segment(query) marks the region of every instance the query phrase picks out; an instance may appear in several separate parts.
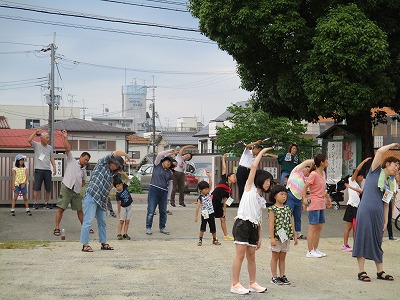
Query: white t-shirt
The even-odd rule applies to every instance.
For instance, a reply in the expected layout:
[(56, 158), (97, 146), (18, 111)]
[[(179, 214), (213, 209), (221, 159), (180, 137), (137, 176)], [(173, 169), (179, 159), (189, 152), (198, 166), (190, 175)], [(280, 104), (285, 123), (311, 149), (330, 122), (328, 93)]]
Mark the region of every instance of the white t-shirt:
[[(360, 202), (360, 197), (358, 193), (352, 189), (350, 188), (348, 188), (348, 192), (349, 198), (347, 204), (352, 206), (357, 208)], [(361, 189), (360, 185), (354, 180), (351, 179), (351, 176), (349, 179), (349, 185), (352, 187), (359, 189)]]
[(176, 155), (175, 159), (177, 162), (177, 166), (175, 167), (175, 171), (179, 172), (183, 172), (187, 169), (186, 168), (187, 163), (186, 162), (181, 155), (177, 154), (179, 155)]
[(253, 155), (252, 150), (250, 149), (245, 148), (245, 149), (242, 154), (239, 163), (239, 165), (247, 168), (251, 168), (253, 161), (254, 163), (255, 157), (254, 158)]
[(261, 196), (257, 193), (257, 189), (254, 184), (252, 188), (249, 192), (245, 190), (242, 196), (237, 213), (236, 219), (238, 218), (242, 220), (247, 220), (257, 225), (261, 224), (262, 216), (262, 209), (266, 207), (266, 200)]

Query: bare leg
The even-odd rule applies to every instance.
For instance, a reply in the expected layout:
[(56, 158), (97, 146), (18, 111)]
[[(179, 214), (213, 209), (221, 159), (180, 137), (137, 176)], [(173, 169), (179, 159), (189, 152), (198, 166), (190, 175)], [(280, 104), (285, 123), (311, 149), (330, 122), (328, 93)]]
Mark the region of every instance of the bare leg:
[(64, 210), (63, 208), (59, 208), (56, 214), (55, 219), (55, 229), (59, 229), (60, 224), (63, 214)]
[(123, 220), (120, 220), (118, 226), (118, 235), (120, 235), (122, 231), (122, 229), (124, 222)]
[(323, 224), (317, 224), (316, 227), (315, 233), (314, 237), (313, 248), (316, 249), (318, 248), (321, 232), (322, 232)]
[(272, 252), (272, 254), (270, 262), (271, 273), (272, 277), (277, 277), (277, 267), (279, 259), (279, 256), (280, 252)]
[[(344, 245), (348, 245), (348, 241), (350, 232), (353, 226), (352, 222), (346, 222), (346, 227), (344, 231)], [(354, 231), (353, 234), (354, 236)]]
[(16, 202), (18, 195), (17, 193), (14, 193), (14, 195), (12, 199), (11, 211), (12, 210), (16, 209), (15, 208)]
[(238, 283), (239, 283), (240, 274), (242, 263), (246, 253), (246, 250), (247, 246), (245, 245), (236, 244), (236, 253), (233, 264), (232, 269), (232, 275), (233, 279), (232, 284), (234, 286)]
[(83, 224), (83, 219), (84, 215), (82, 210), (78, 210), (77, 213), (78, 218), (81, 224)]
[(25, 194), (23, 194), (23, 198), (26, 209), (29, 210), (29, 203), (27, 197), (27, 195)]
[(126, 220), (124, 226), (124, 233), (127, 234), (130, 222), (130, 220)]
[(40, 191), (34, 191), (34, 203), (37, 204), (37, 201), (39, 194)]
[(250, 283), (254, 283), (256, 280), (256, 268), (255, 255), (256, 249), (255, 247), (247, 246), (246, 252), (247, 264), (248, 265), (249, 281)]
[(224, 236), (228, 236), (227, 226), (226, 223), (226, 219), (225, 217), (221, 217), (220, 219), (221, 223), (221, 228), (223, 232)]
[(279, 255), (279, 265), (280, 277), (283, 277), (285, 274), (285, 264), (286, 252), (280, 252)]
[(47, 192), (46, 190), (45, 197), (45, 203), (48, 204), (51, 194), (51, 192)]

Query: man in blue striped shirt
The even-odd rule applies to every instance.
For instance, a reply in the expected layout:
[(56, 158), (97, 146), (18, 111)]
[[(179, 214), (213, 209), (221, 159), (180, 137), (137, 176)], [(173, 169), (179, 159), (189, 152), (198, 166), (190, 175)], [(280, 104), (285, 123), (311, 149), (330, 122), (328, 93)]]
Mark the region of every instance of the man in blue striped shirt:
[(123, 168), (124, 162), (123, 158), (120, 156), (124, 156), (129, 160), (129, 156), (125, 152), (117, 150), (98, 160), (98, 162), (92, 172), (90, 180), (84, 196), (84, 218), (81, 230), (80, 240), (83, 245), (82, 251), (87, 252), (93, 252), (93, 249), (88, 245), (89, 239), (89, 232), (95, 217), (97, 218), (99, 241), (101, 244), (101, 250), (115, 250), (106, 241), (106, 200), (112, 184), (113, 175), (117, 174)]

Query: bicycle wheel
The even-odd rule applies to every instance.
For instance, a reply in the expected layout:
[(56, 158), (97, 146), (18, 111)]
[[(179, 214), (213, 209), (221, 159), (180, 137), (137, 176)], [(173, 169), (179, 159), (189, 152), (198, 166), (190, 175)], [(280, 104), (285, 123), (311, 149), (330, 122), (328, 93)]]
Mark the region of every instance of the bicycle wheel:
[(396, 217), (395, 222), (395, 226), (399, 231), (400, 229), (400, 214)]

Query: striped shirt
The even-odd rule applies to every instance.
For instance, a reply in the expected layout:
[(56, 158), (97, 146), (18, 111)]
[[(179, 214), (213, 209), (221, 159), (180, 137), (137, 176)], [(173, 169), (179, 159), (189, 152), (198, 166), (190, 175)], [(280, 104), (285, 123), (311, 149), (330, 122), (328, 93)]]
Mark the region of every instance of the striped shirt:
[(293, 169), (288, 179), (287, 186), (287, 188), (291, 190), (290, 191), (297, 199), (301, 200), (302, 198), (302, 192), (307, 178), (306, 178), (301, 170), (299, 171), (298, 172), (296, 168), (294, 169)]
[(112, 182), (113, 176), (114, 175), (111, 171), (109, 167), (109, 163), (113, 157), (114, 158), (116, 157), (112, 152), (103, 158), (99, 159), (97, 163), (92, 172), (90, 181), (86, 190), (85, 195), (89, 194), (100, 207), (102, 210), (106, 210), (106, 199), (109, 193)]

